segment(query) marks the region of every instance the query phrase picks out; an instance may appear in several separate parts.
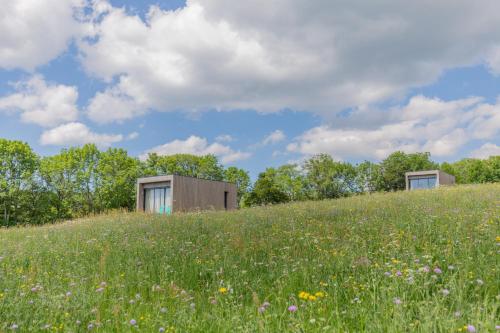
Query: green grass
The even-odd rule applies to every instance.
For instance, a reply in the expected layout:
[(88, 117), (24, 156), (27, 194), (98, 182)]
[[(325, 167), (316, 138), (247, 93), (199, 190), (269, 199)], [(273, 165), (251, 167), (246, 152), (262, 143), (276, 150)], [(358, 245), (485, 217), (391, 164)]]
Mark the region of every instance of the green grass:
[[(500, 321), (500, 184), (475, 186), (464, 186), (428, 191), (368, 195), (332, 201), (299, 203), (221, 213), (212, 212), (165, 217), (119, 213), (50, 226), (0, 230), (0, 332), (10, 331), (15, 323), (21, 332), (42, 331), (85, 332), (89, 330), (103, 332), (159, 332), (162, 326), (166, 332), (433, 332), (466, 331), (463, 326), (472, 325), (480, 332), (493, 332)], [(299, 298), (300, 292), (325, 294), (313, 301)], [(295, 313), (286, 310), (292, 305), (299, 307)], [(270, 303), (263, 312), (258, 310), (266, 302)]]

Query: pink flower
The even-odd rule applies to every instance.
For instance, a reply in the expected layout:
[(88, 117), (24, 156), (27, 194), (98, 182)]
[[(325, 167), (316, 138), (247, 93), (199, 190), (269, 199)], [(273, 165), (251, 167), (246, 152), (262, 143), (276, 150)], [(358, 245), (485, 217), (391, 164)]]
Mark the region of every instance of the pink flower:
[(298, 309), (298, 307), (296, 305), (292, 305), (288, 307), (288, 311), (294, 313), (292, 312), (296, 312)]
[(472, 333), (476, 332), (476, 328), (472, 325), (467, 325), (467, 331)]

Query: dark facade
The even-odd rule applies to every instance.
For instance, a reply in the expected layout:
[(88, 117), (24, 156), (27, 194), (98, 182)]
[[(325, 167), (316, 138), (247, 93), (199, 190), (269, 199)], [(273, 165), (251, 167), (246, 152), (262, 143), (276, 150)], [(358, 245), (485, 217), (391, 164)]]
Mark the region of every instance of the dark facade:
[(137, 180), (137, 211), (144, 211), (149, 213), (170, 214), (174, 212), (181, 212), (207, 210), (232, 210), (237, 208), (237, 188), (235, 184), (219, 181), (206, 180), (197, 178), (173, 175), (167, 175), (165, 176), (160, 176), (141, 178)]

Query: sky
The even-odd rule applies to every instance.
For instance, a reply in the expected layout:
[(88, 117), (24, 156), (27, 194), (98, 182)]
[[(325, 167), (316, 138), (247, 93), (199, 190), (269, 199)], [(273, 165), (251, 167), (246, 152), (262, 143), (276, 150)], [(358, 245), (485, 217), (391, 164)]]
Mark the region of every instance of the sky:
[(429, 152), (435, 161), (454, 161), (467, 157), (483, 158), (500, 154), (500, 3), (496, 0), (427, 0), (408, 2), (381, 0), (362, 2), (331, 0), (232, 1), (228, 0), (3, 0), (0, 11), (0, 137), (28, 142), (36, 152), (44, 156), (58, 153), (63, 148), (93, 143), (104, 149), (115, 147), (127, 149), (131, 155), (144, 159), (150, 151), (165, 155), (178, 153), (215, 154), (224, 165), (248, 169), (253, 177), (267, 167), (299, 162), (315, 154), (328, 153), (338, 160), (356, 163), (364, 160), (379, 161), (394, 151)]

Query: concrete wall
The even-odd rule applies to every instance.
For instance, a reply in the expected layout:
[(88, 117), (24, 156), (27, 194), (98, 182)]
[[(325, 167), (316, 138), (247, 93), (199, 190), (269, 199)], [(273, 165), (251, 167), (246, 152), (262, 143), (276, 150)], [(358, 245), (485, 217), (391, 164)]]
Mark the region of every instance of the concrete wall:
[(173, 212), (179, 212), (214, 209), (219, 210), (224, 210), (224, 192), (228, 192), (227, 205), (228, 210), (237, 209), (237, 188), (235, 184), (224, 182), (206, 180), (188, 177), (178, 176), (173, 175), (173, 197)]
[(169, 185), (172, 186), (173, 176), (169, 175), (165, 176), (159, 176), (140, 178), (137, 180), (136, 193), (136, 211), (144, 211), (144, 190), (145, 188), (165, 186)]
[(224, 210), (224, 192), (227, 192), (227, 210), (237, 209), (237, 185), (225, 182), (200, 179), (196, 178), (172, 175), (160, 176), (141, 178), (137, 180), (136, 211), (144, 211), (144, 189), (150, 187), (156, 187), (170, 185), (172, 193), (172, 212), (180, 212), (215, 209), (216, 210)]

